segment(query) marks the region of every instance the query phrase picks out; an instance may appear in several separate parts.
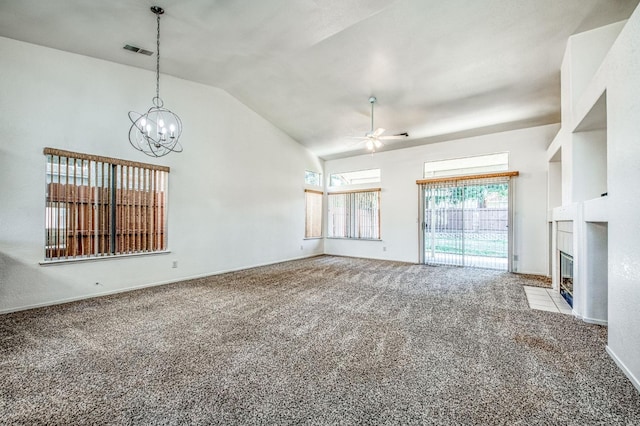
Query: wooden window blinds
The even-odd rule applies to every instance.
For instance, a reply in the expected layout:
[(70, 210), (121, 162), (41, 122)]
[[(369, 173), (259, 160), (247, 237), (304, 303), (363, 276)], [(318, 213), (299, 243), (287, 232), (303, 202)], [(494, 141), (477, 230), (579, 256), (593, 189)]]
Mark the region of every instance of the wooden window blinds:
[(328, 214), (327, 221), (328, 237), (339, 238), (362, 239), (380, 239), (380, 188), (363, 190), (334, 192), (328, 193)]
[(305, 238), (322, 238), (322, 210), (323, 192), (319, 191), (305, 189)]
[(166, 251), (167, 243), (166, 217), (167, 209), (168, 167), (160, 166), (49, 148), (45, 148), (46, 163), (45, 260), (49, 261)]

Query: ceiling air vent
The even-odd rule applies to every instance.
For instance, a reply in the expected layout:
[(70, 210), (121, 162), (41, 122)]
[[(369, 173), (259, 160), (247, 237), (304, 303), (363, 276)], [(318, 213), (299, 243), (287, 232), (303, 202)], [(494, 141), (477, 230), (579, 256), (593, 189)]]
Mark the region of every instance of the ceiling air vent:
[(127, 44), (123, 47), (123, 48), (132, 52), (143, 54), (149, 56), (151, 56), (153, 53), (154, 52), (144, 49), (134, 46)]

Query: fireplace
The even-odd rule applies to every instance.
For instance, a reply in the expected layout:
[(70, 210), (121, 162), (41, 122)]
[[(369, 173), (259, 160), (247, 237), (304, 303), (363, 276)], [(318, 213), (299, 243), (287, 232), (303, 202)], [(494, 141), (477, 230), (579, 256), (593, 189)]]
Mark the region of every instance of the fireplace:
[(560, 254), (560, 293), (572, 308), (573, 306), (573, 256), (561, 251)]

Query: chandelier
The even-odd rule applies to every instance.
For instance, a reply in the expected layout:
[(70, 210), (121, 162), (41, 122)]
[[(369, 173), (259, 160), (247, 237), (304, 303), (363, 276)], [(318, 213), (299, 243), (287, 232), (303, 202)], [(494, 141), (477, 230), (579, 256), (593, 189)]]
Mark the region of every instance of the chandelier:
[(164, 107), (164, 103), (159, 94), (160, 60), (160, 17), (165, 11), (160, 7), (154, 6), (149, 9), (157, 16), (157, 42), (156, 65), (156, 95), (152, 100), (153, 105), (144, 115), (130, 110), (128, 115), (132, 123), (129, 132), (129, 141), (134, 148), (150, 156), (160, 157), (172, 152), (182, 152), (182, 147), (179, 141), (182, 131), (182, 121), (177, 115)]

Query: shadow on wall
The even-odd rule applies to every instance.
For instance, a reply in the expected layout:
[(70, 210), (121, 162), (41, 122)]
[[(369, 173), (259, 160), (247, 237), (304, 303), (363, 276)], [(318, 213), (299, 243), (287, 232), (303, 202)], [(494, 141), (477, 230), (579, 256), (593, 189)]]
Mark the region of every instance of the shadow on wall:
[(63, 282), (45, 274), (41, 266), (37, 264), (28, 264), (8, 255), (6, 252), (0, 251), (0, 314), (35, 307), (43, 300), (57, 300), (56, 294), (64, 294), (69, 293), (71, 287)]

